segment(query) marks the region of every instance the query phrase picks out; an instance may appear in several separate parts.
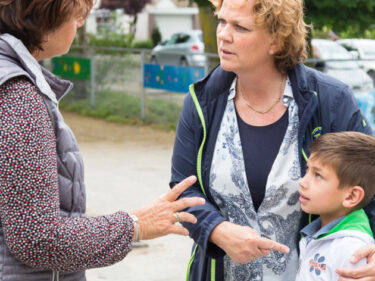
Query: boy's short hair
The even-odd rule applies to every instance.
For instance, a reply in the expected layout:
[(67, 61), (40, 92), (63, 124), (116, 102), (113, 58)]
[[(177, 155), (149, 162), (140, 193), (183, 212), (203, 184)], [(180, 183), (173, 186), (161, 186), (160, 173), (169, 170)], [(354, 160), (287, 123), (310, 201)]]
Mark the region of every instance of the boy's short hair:
[(371, 200), (375, 192), (375, 137), (356, 132), (340, 132), (338, 133), (332, 133), (324, 134), (314, 141), (310, 147), (311, 155), (311, 159), (317, 159), (324, 165), (328, 165), (334, 169), (339, 180), (339, 188), (343, 188), (347, 186), (361, 186), (364, 190), (365, 195), (362, 201), (358, 204), (358, 208), (366, 206)]

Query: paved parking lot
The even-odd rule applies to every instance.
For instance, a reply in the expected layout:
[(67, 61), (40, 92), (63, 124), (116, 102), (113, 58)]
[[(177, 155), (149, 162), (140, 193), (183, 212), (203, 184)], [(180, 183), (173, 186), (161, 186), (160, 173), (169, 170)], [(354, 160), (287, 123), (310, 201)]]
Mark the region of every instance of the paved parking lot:
[[(108, 123), (100, 120), (84, 117), (71, 113), (63, 112), (65, 120), (70, 126), (76, 135), (85, 163), (85, 175), (87, 190), (87, 214), (92, 215), (108, 214), (120, 210), (131, 210), (168, 191), (168, 184), (170, 176), (170, 162), (174, 137), (174, 133), (160, 132), (147, 127), (139, 127)], [(186, 266), (189, 259), (192, 242), (188, 237), (169, 235), (169, 236), (145, 242), (145, 247), (135, 248), (122, 262), (106, 268), (88, 270), (87, 275), (87, 281), (100, 281), (104, 280), (117, 281), (185, 281)]]

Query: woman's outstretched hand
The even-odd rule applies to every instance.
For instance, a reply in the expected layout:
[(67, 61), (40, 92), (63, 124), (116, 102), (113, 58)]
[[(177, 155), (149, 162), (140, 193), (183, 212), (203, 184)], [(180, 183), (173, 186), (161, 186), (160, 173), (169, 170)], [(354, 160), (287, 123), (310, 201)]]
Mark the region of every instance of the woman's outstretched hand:
[(189, 234), (188, 230), (181, 225), (175, 222), (185, 222), (196, 223), (196, 218), (192, 214), (185, 212), (178, 212), (192, 206), (201, 205), (205, 203), (204, 199), (199, 197), (183, 198), (176, 201), (179, 196), (196, 181), (196, 176), (190, 176), (175, 186), (169, 192), (153, 201), (151, 203), (133, 211), (132, 213), (138, 217), (138, 221), (140, 228), (140, 240), (144, 240), (151, 239), (170, 234), (188, 235)]
[(210, 241), (214, 243), (224, 250), (229, 257), (235, 262), (243, 264), (249, 263), (251, 261), (270, 253), (271, 249), (282, 252), (286, 254), (289, 253), (289, 247), (269, 239), (261, 237), (255, 230), (247, 226), (243, 226), (231, 223), (232, 222), (223, 222), (216, 226), (210, 235)]

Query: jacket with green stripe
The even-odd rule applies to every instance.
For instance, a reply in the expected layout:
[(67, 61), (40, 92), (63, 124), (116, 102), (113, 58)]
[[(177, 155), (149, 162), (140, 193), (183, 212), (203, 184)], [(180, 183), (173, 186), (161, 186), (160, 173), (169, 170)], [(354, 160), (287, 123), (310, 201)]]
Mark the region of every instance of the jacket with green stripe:
[[(299, 267), (295, 281), (313, 281), (338, 280), (339, 276), (335, 271), (338, 268), (354, 268), (360, 266), (365, 266), (367, 263), (366, 258), (362, 259), (357, 263), (353, 265), (349, 260), (356, 250), (365, 245), (374, 243), (373, 234), (371, 231), (369, 221), (363, 209), (352, 212), (346, 216), (339, 222), (335, 225), (327, 232), (319, 235), (315, 232), (311, 240), (305, 237), (299, 242), (300, 248)], [(320, 224), (321, 220), (313, 222), (315, 225)]]
[[(172, 175), (170, 184), (171, 188), (189, 175), (197, 175), (199, 179), (196, 184), (183, 193), (180, 197), (188, 197), (199, 196), (207, 199), (205, 205), (192, 207), (187, 210), (196, 216), (198, 220), (197, 224), (184, 223), (195, 242), (193, 257), (189, 263), (187, 280), (197, 281), (210, 280), (223, 280), (223, 261), (224, 251), (214, 244), (208, 241), (209, 236), (214, 228), (225, 220), (215, 203), (208, 188), (211, 163), (218, 133), (225, 108), (228, 100), (229, 90), (235, 74), (223, 70), (219, 64), (207, 77), (190, 87), (190, 94), (186, 96), (177, 129), (172, 161)], [(300, 64), (287, 73), (292, 84), (293, 96), (298, 106), (299, 116), (298, 144), (300, 153), (301, 175), (305, 174), (306, 164), (305, 160), (309, 155), (309, 146), (313, 140), (322, 134), (330, 132), (347, 131), (358, 131), (368, 134), (372, 134), (372, 130), (363, 116), (348, 86), (324, 74)], [(368, 206), (367, 211), (375, 213), (375, 203)], [(308, 223), (305, 215), (300, 223), (302, 227)]]

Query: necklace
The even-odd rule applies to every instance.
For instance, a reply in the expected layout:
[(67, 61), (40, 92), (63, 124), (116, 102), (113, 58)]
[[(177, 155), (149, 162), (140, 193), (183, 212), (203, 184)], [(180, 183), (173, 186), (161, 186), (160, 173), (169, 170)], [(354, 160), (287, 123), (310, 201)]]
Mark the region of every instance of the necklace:
[(264, 111), (261, 111), (254, 108), (245, 98), (242, 93), (242, 89), (240, 87), (238, 82), (237, 81), (239, 88), (239, 92), (246, 105), (252, 110), (257, 113), (261, 114), (265, 114), (269, 112), (280, 102), (283, 92), (282, 90), (284, 82), (285, 77), (284, 75), (281, 81), (280, 88), (280, 92), (279, 96), (275, 102), (268, 108)]

